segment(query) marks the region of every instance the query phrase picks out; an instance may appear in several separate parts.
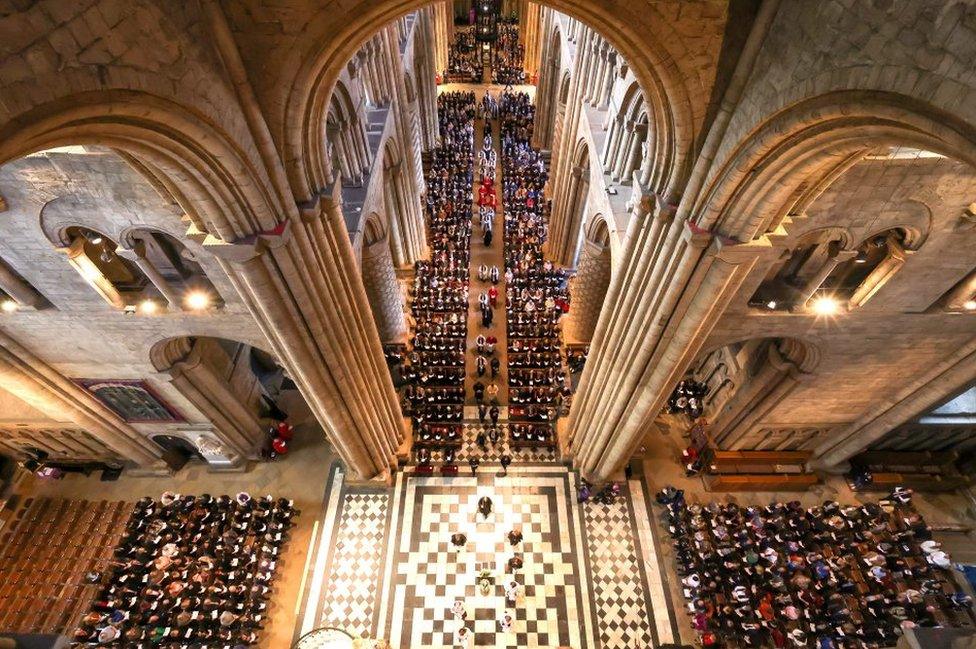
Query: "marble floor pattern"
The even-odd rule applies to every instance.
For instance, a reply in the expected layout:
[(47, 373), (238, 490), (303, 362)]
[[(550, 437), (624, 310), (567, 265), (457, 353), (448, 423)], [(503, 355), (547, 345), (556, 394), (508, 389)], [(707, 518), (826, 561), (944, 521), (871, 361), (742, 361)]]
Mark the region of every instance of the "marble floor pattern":
[[(571, 647), (575, 649), (634, 649), (672, 643), (678, 636), (671, 596), (660, 560), (658, 528), (650, 523), (647, 488), (639, 478), (623, 483), (623, 497), (610, 505), (577, 502), (578, 476), (565, 465), (554, 463), (511, 466), (508, 477), (499, 477), (497, 465), (482, 465), (475, 476), (439, 477), (398, 473), (392, 489), (345, 485), (340, 469), (333, 469), (317, 528), (322, 533), (312, 536), (295, 637), (324, 626), (341, 627), (358, 636), (389, 639), (391, 646), (409, 649), (452, 647), (459, 622), (450, 611), (454, 601), (462, 600), (466, 614), (465, 624), (474, 635), (474, 647)], [(484, 494), (492, 498), (495, 509), (487, 521), (476, 519), (477, 502)], [(467, 545), (459, 552), (450, 545), (450, 535), (459, 531), (467, 535)], [(506, 600), (505, 588), (514, 579), (519, 585), (519, 597), (514, 605)], [(512, 575), (506, 565), (514, 551), (523, 557), (523, 568)], [(521, 529), (524, 539), (514, 550), (505, 536), (515, 526)], [(507, 610), (515, 621), (510, 631), (502, 631), (499, 621)], [(477, 584), (484, 573), (492, 582), (486, 595)]]

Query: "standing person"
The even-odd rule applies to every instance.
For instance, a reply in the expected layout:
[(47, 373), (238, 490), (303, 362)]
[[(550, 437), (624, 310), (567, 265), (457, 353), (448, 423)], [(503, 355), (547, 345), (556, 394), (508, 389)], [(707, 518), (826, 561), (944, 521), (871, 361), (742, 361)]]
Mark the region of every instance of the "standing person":
[(477, 358), (476, 367), (477, 375), (480, 377), (484, 375), (486, 371), (487, 367), (487, 363), (484, 356), (479, 355)]
[(497, 405), (492, 405), (489, 411), (489, 416), (492, 422), (492, 426), (497, 426), (498, 422), (499, 414), (499, 409)]
[(483, 243), (486, 248), (491, 246), (493, 233), (491, 228), (486, 228), (483, 238)]
[(503, 454), (500, 458), (500, 460), (504, 476), (508, 476), (507, 475), (508, 466), (511, 464), (512, 460), (511, 456), (507, 454)]
[(482, 403), (484, 395), (485, 388), (484, 384), (477, 380), (473, 386), (473, 390), (475, 398), (478, 403)]
[(472, 475), (475, 476), (477, 472), (478, 467), (480, 466), (480, 462), (477, 457), (473, 456), (469, 458), (468, 462)]
[(466, 618), (467, 614), (465, 610), (463, 602), (460, 600), (455, 600), (451, 608), (451, 612), (455, 620), (463, 622)]
[(483, 403), (478, 403), (478, 412), (479, 422), (483, 424), (488, 413), (488, 406)]
[(497, 383), (493, 381), (486, 387), (486, 395), (489, 401), (493, 403), (497, 403), (497, 398), (499, 390)]
[(497, 357), (493, 357), (490, 362), (491, 374), (491, 378), (496, 378), (499, 372), (500, 368), (500, 362)]
[(505, 590), (506, 600), (510, 605), (514, 607), (516, 605), (519, 593), (519, 589), (517, 581), (511, 580)]

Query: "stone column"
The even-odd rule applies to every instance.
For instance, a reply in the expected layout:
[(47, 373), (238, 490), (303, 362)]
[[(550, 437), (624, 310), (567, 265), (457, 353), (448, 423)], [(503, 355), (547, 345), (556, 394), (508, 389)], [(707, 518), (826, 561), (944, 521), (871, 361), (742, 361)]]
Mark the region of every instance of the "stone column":
[(230, 391), (226, 381), (214, 373), (213, 368), (207, 361), (208, 345), (216, 346), (216, 342), (204, 339), (176, 338), (154, 353), (153, 361), (157, 369), (168, 374), (174, 387), (196, 407), (207, 420), (213, 424), (213, 433), (225, 449), (224, 453), (235, 466), (245, 459), (257, 459), (266, 437), (264, 428), (257, 415), (242, 403), (237, 395)]
[(608, 108), (613, 91), (613, 82), (615, 74), (616, 62), (616, 54), (608, 45), (607, 62), (601, 89), (600, 92), (600, 100), (598, 104), (599, 108)]
[(571, 310), (572, 336), (575, 341), (588, 342), (592, 340), (611, 279), (611, 259), (609, 246), (587, 240), (584, 244), (577, 267), (577, 271), (571, 285)]
[(160, 449), (90, 393), (35, 355), (5, 333), (0, 332), (0, 387), (56, 421), (61, 422), (69, 421), (86, 431), (119, 456), (128, 460), (143, 469), (164, 470)]
[(41, 297), (33, 287), (23, 280), (10, 269), (4, 262), (0, 261), (0, 288), (15, 302), (22, 307), (37, 307), (41, 301)]
[(406, 321), (404, 315), (401, 293), (395, 270), (387, 236), (379, 240), (368, 244), (364, 243), (362, 258), (362, 270), (363, 282), (381, 340), (385, 342), (398, 342), (406, 331)]
[(840, 472), (849, 459), (883, 437), (893, 429), (925, 412), (963, 389), (976, 375), (976, 340), (972, 340), (963, 346), (950, 358), (934, 367), (911, 375), (916, 379), (902, 389), (893, 389), (889, 398), (874, 406), (856, 421), (828, 434), (828, 439), (815, 448), (814, 457), (810, 464), (814, 468)]
[(800, 312), (804, 310), (807, 303), (820, 288), (829, 275), (841, 264), (853, 258), (858, 252), (854, 250), (840, 250), (833, 252), (828, 252), (828, 256), (824, 263), (814, 276), (808, 281), (802, 290), (795, 304), (791, 309), (795, 312)]
[(553, 225), (550, 229), (549, 254), (556, 262), (564, 266), (575, 266), (578, 238), (587, 199), (589, 178), (585, 167), (573, 166), (569, 171), (569, 179), (568, 188), (554, 204), (553, 210), (554, 214)]
[(302, 209), (300, 222), (288, 221), (275, 230), (235, 244), (214, 245), (212, 251), (220, 257), (227, 274), (261, 326), (280, 362), (292, 377), (345, 464), (352, 480), (388, 479), (391, 467), (396, 466), (396, 452), (404, 437), (404, 423), (343, 218), (339, 184), (334, 185), (332, 195)]
[(131, 250), (119, 249), (118, 253), (134, 262), (167, 301), (172, 309), (178, 310), (182, 309), (180, 296), (165, 278), (159, 272), (146, 257), (145, 241), (137, 241)]
[(602, 159), (602, 165), (605, 172), (612, 174), (618, 150), (623, 139), (625, 128), (625, 122), (619, 115), (611, 121), (610, 130), (603, 154)]
[(651, 211), (648, 198), (643, 198), (628, 231), (626, 249), (611, 282), (606, 308), (602, 311), (580, 385), (571, 410), (568, 433), (575, 464), (587, 479), (599, 483), (607, 480), (631, 457), (677, 382), (698, 353), (706, 337), (756, 259), (758, 250), (749, 244), (733, 245), (685, 222), (673, 222), (673, 208), (659, 204)]

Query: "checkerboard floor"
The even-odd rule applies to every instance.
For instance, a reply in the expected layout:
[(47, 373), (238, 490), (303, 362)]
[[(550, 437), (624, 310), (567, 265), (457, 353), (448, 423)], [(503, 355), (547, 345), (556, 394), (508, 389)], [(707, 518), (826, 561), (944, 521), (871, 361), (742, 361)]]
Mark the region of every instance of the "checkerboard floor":
[[(624, 487), (624, 496), (611, 505), (576, 502), (578, 478), (567, 466), (551, 463), (547, 465), (514, 465), (506, 479), (483, 467), (476, 476), (441, 477), (398, 474), (395, 486), (387, 491), (343, 486), (324, 513), (323, 528), (333, 530), (319, 539), (314, 564), (321, 562), (324, 584), (300, 616), (305, 631), (318, 626), (336, 626), (361, 636), (388, 639), (393, 647), (413, 649), (455, 647), (459, 626), (468, 627), (475, 647), (571, 647), (575, 649), (628, 649), (654, 647), (671, 639), (660, 634), (674, 624), (671, 606), (657, 595), (662, 591), (643, 498), (632, 498), (630, 491), (641, 484), (633, 480)], [(494, 511), (486, 521), (476, 513), (481, 496), (491, 497)], [(523, 533), (523, 541), (513, 549), (505, 535), (515, 527)], [(450, 543), (455, 532), (465, 533), (468, 542), (459, 550)], [(520, 555), (524, 567), (513, 572), (507, 567), (510, 556)], [(518, 583), (516, 602), (507, 601), (506, 590), (511, 581)], [(465, 615), (461, 620), (451, 610), (456, 601), (462, 602)], [(513, 618), (510, 628), (502, 628), (501, 619), (507, 613)], [(489, 578), (487, 592), (478, 586), (482, 574)], [(656, 579), (653, 604), (647, 583)]]
[[(550, 463), (559, 461), (558, 450), (551, 448), (521, 447), (510, 446), (508, 442), (508, 424), (501, 422), (494, 428), (498, 431), (497, 442), (492, 443), (489, 434), (492, 428), (491, 423), (481, 424), (470, 423), (463, 426), (461, 447), (456, 454), (456, 461), (463, 469), (467, 464), (469, 458), (475, 457), (482, 463), (498, 463), (503, 454), (509, 454), (513, 459), (513, 463)], [(442, 461), (443, 451), (436, 450), (431, 452), (431, 461), (436, 464)], [(483, 434), (484, 447), (479, 447), (478, 442), (479, 434)]]

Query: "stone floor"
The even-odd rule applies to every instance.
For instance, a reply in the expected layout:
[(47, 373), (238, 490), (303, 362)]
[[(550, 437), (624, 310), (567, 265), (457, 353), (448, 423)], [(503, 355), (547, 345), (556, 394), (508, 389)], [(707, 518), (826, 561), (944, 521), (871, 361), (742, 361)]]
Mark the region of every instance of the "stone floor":
[[(482, 464), (476, 475), (451, 478), (399, 474), (393, 489), (374, 489), (345, 485), (341, 471), (334, 472), (316, 528), (321, 532), (313, 540), (295, 637), (322, 626), (338, 626), (358, 636), (388, 639), (393, 647), (427, 648), (450, 647), (460, 623), (451, 613), (453, 602), (462, 600), (467, 617), (464, 623), (474, 634), (474, 647), (516, 647), (630, 648), (655, 646), (673, 641), (679, 631), (658, 545), (660, 539), (648, 511), (650, 493), (639, 478), (629, 481), (615, 504), (577, 503), (578, 478), (567, 466), (552, 462), (514, 466), (502, 477), (497, 464)], [(506, 561), (514, 554), (504, 535), (517, 526), (525, 538), (514, 550), (523, 557), (524, 567), (512, 574)], [(487, 521), (476, 517), (477, 502), (483, 496), (491, 497), (495, 509)], [(450, 538), (454, 532), (464, 532), (469, 542), (460, 552), (451, 547)], [(514, 578), (521, 593), (514, 604), (506, 600), (505, 588)], [(498, 620), (508, 610), (515, 620), (510, 631), (502, 631)], [(478, 586), (482, 573), (487, 570), (492, 584), (485, 594)]]

